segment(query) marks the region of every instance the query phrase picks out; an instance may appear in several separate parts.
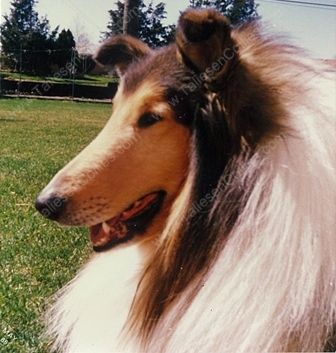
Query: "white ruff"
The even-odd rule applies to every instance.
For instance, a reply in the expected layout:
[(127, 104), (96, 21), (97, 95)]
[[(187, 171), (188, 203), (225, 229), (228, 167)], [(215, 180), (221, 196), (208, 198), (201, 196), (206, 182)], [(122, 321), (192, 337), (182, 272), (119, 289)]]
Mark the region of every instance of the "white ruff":
[[(327, 327), (331, 328), (336, 316), (336, 236), (335, 232), (336, 198), (335, 176), (336, 172), (335, 103), (336, 91), (334, 82), (308, 73), (306, 77), (295, 78), (307, 87), (307, 96), (300, 101), (298, 97), (288, 104), (288, 116), (284, 117), (295, 132), (294, 136), (275, 140), (259, 152), (254, 158), (264, 158), (264, 163), (247, 205), (234, 228), (222, 253), (207, 278), (206, 283), (178, 324), (173, 319), (184, 299), (183, 295), (158, 327), (146, 352), (195, 353), (251, 352), (291, 350), (316, 351), (322, 350)], [(128, 314), (135, 290), (146, 261), (146, 256), (135, 243), (95, 256), (63, 292), (52, 312), (49, 321), (50, 332), (56, 340), (55, 347), (66, 353), (88, 353), (141, 352), (139, 346), (120, 345), (119, 336)], [(168, 342), (161, 343), (169, 331), (171, 336)], [(266, 188), (271, 191), (265, 195), (262, 191)], [(252, 160), (248, 168), (254, 168)], [(251, 170), (246, 170), (246, 178)]]
[(135, 244), (127, 244), (110, 251), (97, 255), (84, 267), (73, 281), (59, 293), (60, 296), (56, 304), (48, 314), (49, 328), (48, 334), (57, 338), (53, 348), (69, 353), (103, 353), (120, 352), (135, 353), (137, 349), (132, 349), (130, 344), (127, 349), (120, 343), (121, 332), (126, 320), (139, 279), (139, 272), (144, 266), (145, 251)]

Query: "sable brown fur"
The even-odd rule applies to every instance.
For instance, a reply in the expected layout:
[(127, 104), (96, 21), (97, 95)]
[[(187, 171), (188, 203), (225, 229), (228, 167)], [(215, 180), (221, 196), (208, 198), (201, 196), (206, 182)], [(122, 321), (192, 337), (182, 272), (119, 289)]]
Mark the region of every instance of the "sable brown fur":
[(233, 49), (234, 44), (230, 35), (230, 28), (228, 20), (216, 11), (211, 9), (205, 12), (194, 10), (190, 10), (182, 14), (179, 20), (176, 38), (176, 42), (181, 55), (188, 63), (192, 64), (193, 68), (203, 73), (213, 62), (217, 61), (220, 56), (222, 56), (225, 49)]
[[(234, 40), (226, 20), (216, 12), (191, 10), (182, 16), (177, 31), (178, 45), (176, 49), (181, 55), (182, 61), (185, 65), (183, 77), (179, 65), (175, 66), (176, 77), (172, 68), (177, 64), (171, 64), (173, 47), (161, 51), (132, 66), (126, 76), (128, 82), (138, 82), (146, 68), (151, 72), (150, 79), (158, 78), (159, 84), (163, 84), (171, 89), (184, 82), (181, 88), (174, 91), (179, 102), (189, 102), (183, 106), (188, 110), (181, 114), (193, 115), (190, 125), (193, 132), (193, 150), (190, 167), (194, 175), (193, 196), (189, 205), (190, 213), (193, 204), (197, 204), (207, 195), (214, 193), (214, 197), (202, 213), (188, 215), (180, 228), (181, 232), (175, 239), (166, 241), (159, 247), (145, 273), (134, 303), (132, 321), (146, 342), (154, 328), (176, 297), (186, 289), (191, 282), (196, 280), (198, 284), (190, 295), (189, 302), (196, 295), (206, 275), (224, 246), (226, 241), (225, 234), (229, 234), (246, 202), (249, 188), (253, 185), (253, 174), (246, 184), (240, 180), (239, 175), (260, 142), (287, 133), (286, 122), (279, 119), (284, 114), (281, 103), (277, 99), (273, 86), (262, 80), (257, 72), (252, 72), (247, 64), (239, 59), (240, 43)], [(228, 45), (236, 50), (234, 57), (224, 62), (228, 70), (219, 69), (220, 75), (209, 76), (197, 90), (188, 90), (188, 85), (193, 76), (200, 73), (192, 68), (206, 70), (223, 55)], [(225, 188), (221, 187), (221, 179), (231, 178), (233, 182), (242, 182), (234, 187)], [(197, 37), (184, 32), (198, 33), (205, 26), (201, 43), (189, 40)], [(204, 48), (212, 48), (212, 56), (204, 59)], [(189, 30), (196, 19), (196, 29)], [(164, 64), (164, 58), (169, 59), (170, 64)], [(161, 80), (168, 77), (168, 83)], [(190, 104), (191, 100), (199, 104)], [(224, 234), (219, 239), (218, 233)], [(211, 30), (207, 30), (210, 22)], [(257, 165), (254, 173), (258, 173)], [(262, 54), (267, 57), (267, 53)]]
[(120, 75), (123, 75), (129, 65), (135, 60), (143, 57), (149, 54), (151, 50), (146, 44), (139, 40), (133, 37), (129, 36), (125, 36), (119, 35), (120, 36), (115, 36), (105, 41), (103, 45), (100, 47), (99, 52), (95, 55), (94, 59), (101, 64), (105, 66), (113, 69), (117, 69)]
[[(198, 169), (194, 171), (194, 197), (190, 202), (190, 207), (219, 186), (221, 178), (226, 175), (233, 180), (239, 180), (236, 175), (253, 153), (258, 144), (272, 137), (289, 133), (286, 122), (280, 119), (285, 115), (282, 102), (278, 101), (276, 89), (281, 89), (281, 83), (275, 84), (277, 77), (265, 79), (263, 71), (269, 60), (270, 66), (274, 65), (274, 57), (282, 51), (291, 51), (292, 47), (280, 46), (264, 40), (258, 32), (258, 25), (253, 23), (231, 30), (228, 20), (213, 10), (204, 11), (190, 10), (181, 16), (177, 30), (177, 44), (141, 56), (142, 60), (133, 62), (128, 68), (124, 79), (125, 91), (130, 94), (135, 91), (144, 80), (155, 82), (165, 89), (172, 102), (177, 99), (178, 104), (171, 104), (179, 117), (189, 115), (188, 123), (193, 132), (193, 144), (197, 146), (192, 156), (191, 167), (196, 164)], [(226, 189), (216, 191), (216, 196), (203, 214), (190, 215), (181, 226), (181, 235), (175, 240), (174, 246), (163, 244), (157, 251), (139, 287), (139, 292), (134, 304), (133, 321), (146, 340), (154, 329), (158, 321), (176, 297), (187, 288), (190, 282), (198, 278), (199, 286), (210, 267), (225, 244), (225, 236), (217, 238), (218, 231), (228, 235), (245, 203), (248, 185), (243, 184), (229, 190), (242, 190), (234, 194)], [(194, 76), (204, 74), (205, 79), (195, 89), (188, 88)], [(248, 63), (256, 57), (263, 65), (259, 70)], [(113, 57), (112, 43), (108, 48), (103, 48), (104, 55)], [(210, 73), (209, 68), (216, 62), (220, 63), (219, 68)], [(245, 58), (246, 45), (251, 47), (250, 54), (251, 58)], [(245, 41), (255, 41), (255, 48)], [(166, 252), (173, 247), (173, 254)], [(253, 184), (253, 175), (248, 182)], [(197, 294), (197, 288), (190, 299)], [(205, 240), (202, 234), (208, 234)], [(164, 265), (167, 260), (171, 265)], [(219, 205), (219, 199), (224, 206)]]

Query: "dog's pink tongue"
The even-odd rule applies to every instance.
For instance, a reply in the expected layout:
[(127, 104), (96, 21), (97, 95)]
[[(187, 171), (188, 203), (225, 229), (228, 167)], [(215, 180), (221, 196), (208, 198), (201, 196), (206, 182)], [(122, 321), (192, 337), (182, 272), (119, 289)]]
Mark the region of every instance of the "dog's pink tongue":
[(156, 194), (150, 194), (137, 201), (129, 208), (123, 212), (118, 216), (106, 222), (90, 227), (90, 235), (91, 241), (94, 247), (101, 247), (106, 245), (114, 240), (124, 238), (127, 234), (128, 230), (125, 222), (131, 218), (138, 215), (152, 203), (157, 198)]

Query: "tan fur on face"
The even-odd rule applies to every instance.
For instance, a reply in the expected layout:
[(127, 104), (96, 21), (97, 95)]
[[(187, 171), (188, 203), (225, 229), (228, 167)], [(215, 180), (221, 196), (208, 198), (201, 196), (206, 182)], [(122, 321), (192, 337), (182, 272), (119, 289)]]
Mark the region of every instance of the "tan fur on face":
[[(189, 134), (187, 129), (174, 121), (173, 112), (163, 97), (163, 93), (158, 86), (150, 82), (144, 82), (133, 94), (125, 94), (122, 83), (114, 100), (112, 117), (97, 138), (63, 169), (55, 177), (47, 188), (67, 199), (69, 203), (66, 212), (60, 222), (72, 225), (92, 225), (102, 222), (115, 216), (141, 197), (151, 192), (162, 190), (167, 192), (166, 207), (176, 195), (184, 178), (188, 162), (188, 144)], [(136, 126), (140, 116), (148, 111), (162, 116), (163, 120), (147, 128), (142, 129)]]

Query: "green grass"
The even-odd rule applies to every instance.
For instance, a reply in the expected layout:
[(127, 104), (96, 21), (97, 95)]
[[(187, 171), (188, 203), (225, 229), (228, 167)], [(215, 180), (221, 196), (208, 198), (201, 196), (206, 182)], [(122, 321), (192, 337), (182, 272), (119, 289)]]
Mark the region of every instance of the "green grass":
[(0, 283), (0, 353), (47, 353), (40, 338), (42, 330), (40, 318), (48, 302), (48, 298), (59, 288), (72, 278), (80, 265), (87, 257), (90, 252), (86, 229), (62, 229), (55, 224), (44, 219), (35, 210), (33, 206), (35, 197), (57, 171), (74, 156), (93, 138), (106, 122), (112, 108), (108, 105), (67, 102), (11, 99), (0, 99), (0, 255), (1, 272)]
[[(18, 80), (27, 81), (32, 81), (42, 83), (72, 83), (72, 79), (63, 78), (59, 78), (51, 76), (38, 76), (27, 74), (20, 74), (16, 72), (0, 71), (0, 76), (4, 79), (14, 80)], [(79, 79), (74, 80), (76, 84), (85, 85), (102, 86), (106, 86), (109, 82), (117, 82), (118, 80), (117, 78), (106, 75), (85, 75)]]

